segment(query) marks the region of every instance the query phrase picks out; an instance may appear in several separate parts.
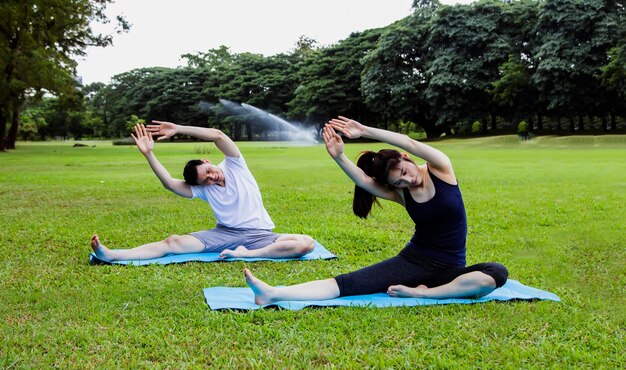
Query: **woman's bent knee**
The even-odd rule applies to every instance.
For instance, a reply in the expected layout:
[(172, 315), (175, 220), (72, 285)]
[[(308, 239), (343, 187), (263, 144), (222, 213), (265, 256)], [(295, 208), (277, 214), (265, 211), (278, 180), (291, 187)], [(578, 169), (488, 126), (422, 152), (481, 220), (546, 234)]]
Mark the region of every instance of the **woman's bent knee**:
[(503, 265), (498, 263), (489, 263), (488, 265), (482, 272), (492, 277), (495, 282), (497, 288), (502, 287), (506, 282), (508, 278), (508, 272), (507, 268)]

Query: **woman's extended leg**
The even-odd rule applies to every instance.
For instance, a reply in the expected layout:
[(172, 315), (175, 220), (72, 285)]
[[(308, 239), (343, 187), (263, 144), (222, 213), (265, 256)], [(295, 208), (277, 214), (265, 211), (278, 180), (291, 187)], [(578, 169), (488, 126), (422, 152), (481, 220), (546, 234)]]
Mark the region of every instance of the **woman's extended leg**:
[(339, 296), (339, 288), (335, 279), (318, 280), (290, 286), (282, 287), (273, 287), (257, 278), (247, 269), (244, 269), (244, 276), (247, 284), (253, 291), (255, 295), (255, 304), (262, 305), (280, 301), (293, 300), (325, 300), (335, 298)]
[(463, 268), (454, 268), (447, 271), (443, 271), (428, 282), (425, 283), (433, 287), (428, 289), (427, 285), (419, 285), (416, 287), (408, 287), (404, 285), (393, 285), (388, 288), (387, 293), (392, 296), (399, 297), (434, 298), (448, 298), (469, 297), (476, 298), (488, 294), (498, 287), (503, 286), (508, 277), (508, 271), (503, 265), (496, 263), (482, 263)]
[(274, 287), (269, 285), (253, 276), (249, 270), (244, 270), (246, 281), (255, 294), (255, 302), (261, 305), (286, 300), (323, 300), (336, 298), (340, 296), (356, 295), (383, 292), (392, 284), (409, 284), (424, 281), (430, 274), (430, 269), (414, 264), (401, 257), (397, 256), (353, 272), (337, 276), (331, 279), (313, 281), (301, 284), (285, 287)]
[(196, 238), (190, 235), (174, 235), (169, 237), (162, 241), (146, 244), (130, 249), (122, 249), (112, 250), (101, 244), (98, 235), (93, 235), (91, 239), (91, 246), (98, 257), (109, 261), (122, 260), (132, 260), (158, 258), (168, 254), (199, 253), (203, 251), (206, 246)]

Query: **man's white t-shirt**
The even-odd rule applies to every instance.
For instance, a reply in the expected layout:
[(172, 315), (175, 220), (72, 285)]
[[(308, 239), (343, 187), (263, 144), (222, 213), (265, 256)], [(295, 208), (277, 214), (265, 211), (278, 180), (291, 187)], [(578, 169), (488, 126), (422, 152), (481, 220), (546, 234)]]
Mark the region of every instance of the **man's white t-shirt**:
[(210, 185), (197, 185), (191, 186), (193, 197), (203, 199), (209, 203), (217, 220), (218, 224), (234, 228), (259, 229), (272, 230), (275, 226), (263, 205), (260, 189), (242, 156), (238, 157), (226, 157), (218, 166), (223, 171), (225, 182), (224, 188), (216, 184)]

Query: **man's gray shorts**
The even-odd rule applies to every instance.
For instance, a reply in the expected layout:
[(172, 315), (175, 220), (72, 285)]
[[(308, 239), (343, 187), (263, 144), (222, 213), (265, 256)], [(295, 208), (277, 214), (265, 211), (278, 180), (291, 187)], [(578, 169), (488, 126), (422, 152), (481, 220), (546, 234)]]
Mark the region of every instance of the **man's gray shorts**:
[(211, 252), (215, 253), (220, 252), (226, 249), (234, 249), (241, 245), (251, 250), (265, 247), (275, 242), (282, 234), (275, 233), (270, 230), (232, 228), (218, 224), (215, 228), (203, 231), (195, 232), (188, 234), (200, 240), (204, 244), (205, 248), (204, 252)]

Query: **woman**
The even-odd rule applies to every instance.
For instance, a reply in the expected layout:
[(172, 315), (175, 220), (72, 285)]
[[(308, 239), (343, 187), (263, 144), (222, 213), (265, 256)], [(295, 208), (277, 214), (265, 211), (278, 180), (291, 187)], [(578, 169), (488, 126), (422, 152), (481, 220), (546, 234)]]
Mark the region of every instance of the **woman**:
[[(341, 116), (328, 122), (322, 131), (328, 152), (341, 168), (356, 184), (353, 205), (354, 214), (365, 219), (377, 197), (393, 201), (404, 206), (415, 223), (415, 233), (405, 248), (395, 257), (351, 273), (340, 275), (334, 278), (285, 287), (273, 287), (253, 276), (249, 270), (244, 270), (246, 281), (255, 294), (255, 302), (260, 305), (287, 300), (323, 300), (344, 296), (368, 294), (386, 291), (390, 296), (399, 297), (446, 298), (461, 297), (479, 297), (489, 293), (506, 282), (509, 273), (503, 265), (495, 263), (482, 263), (465, 267), (465, 260), (467, 225), (463, 199), (449, 158), (441, 151), (397, 133), (365, 126), (356, 121)], [(363, 152), (355, 165), (343, 154), (343, 141), (335, 130), (350, 138), (364, 137), (381, 141), (398, 147), (426, 161), (422, 166), (414, 163), (407, 154), (391, 149), (384, 149), (378, 152)]]

